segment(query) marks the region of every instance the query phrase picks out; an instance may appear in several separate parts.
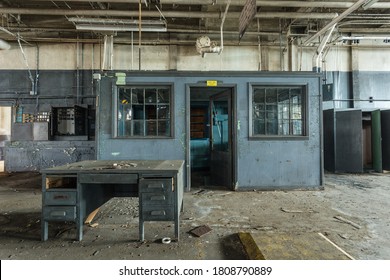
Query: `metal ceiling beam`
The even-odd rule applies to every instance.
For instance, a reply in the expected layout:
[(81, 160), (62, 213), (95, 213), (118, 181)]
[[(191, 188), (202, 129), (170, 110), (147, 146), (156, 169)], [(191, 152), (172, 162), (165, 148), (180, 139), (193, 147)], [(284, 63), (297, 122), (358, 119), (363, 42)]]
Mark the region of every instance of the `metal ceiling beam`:
[[(256, 1), (256, 6), (269, 7), (293, 7), (297, 8), (304, 7), (311, 7), (334, 8), (348, 8), (352, 6), (356, 2), (352, 1), (344, 1), (340, 2), (332, 1), (318, 1), (314, 2), (300, 1), (288, 1)], [(182, 5), (211, 5), (211, 1), (201, 0), (161, 0), (159, 3), (169, 5), (173, 4)], [(139, 0), (77, 0), (67, 0), (67, 2), (77, 2), (81, 3), (86, 2), (95, 2), (114, 3), (137, 4)], [(385, 9), (390, 8), (390, 2), (382, 2), (380, 3), (376, 3), (371, 6), (370, 9)], [(245, 1), (239, 0), (231, 0), (231, 6), (244, 6)], [(218, 0), (217, 3), (219, 5), (226, 5), (228, 2), (228, 0)], [(30, 2), (51, 2), (54, 0), (30, 0)]]
[[(127, 10), (79, 10), (75, 9), (71, 10), (65, 9), (40, 9), (18, 8), (4, 8), (0, 8), (0, 14), (36, 15), (57, 16), (102, 16), (125, 17), (135, 17), (139, 15), (139, 12), (135, 10), (131, 11)], [(293, 19), (297, 18), (304, 19), (330, 19), (335, 17), (336, 13), (302, 13), (280, 12), (261, 12), (256, 15), (256, 18), (261, 18), (265, 19), (274, 18), (286, 18)], [(202, 12), (164, 11), (165, 17), (170, 18), (222, 18), (222, 12)], [(159, 18), (161, 14), (157, 11), (145, 11), (141, 14), (145, 17), (152, 17)], [(239, 18), (241, 12), (229, 12), (229, 18)]]

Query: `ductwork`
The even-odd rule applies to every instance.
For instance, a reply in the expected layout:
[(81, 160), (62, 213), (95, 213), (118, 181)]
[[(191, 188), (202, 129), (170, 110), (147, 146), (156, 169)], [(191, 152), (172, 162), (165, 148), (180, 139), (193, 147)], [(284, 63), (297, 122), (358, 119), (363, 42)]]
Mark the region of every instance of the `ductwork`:
[(9, 44), (5, 41), (1, 39), (0, 40), (0, 50), (7, 50), (11, 48), (10, 44)]

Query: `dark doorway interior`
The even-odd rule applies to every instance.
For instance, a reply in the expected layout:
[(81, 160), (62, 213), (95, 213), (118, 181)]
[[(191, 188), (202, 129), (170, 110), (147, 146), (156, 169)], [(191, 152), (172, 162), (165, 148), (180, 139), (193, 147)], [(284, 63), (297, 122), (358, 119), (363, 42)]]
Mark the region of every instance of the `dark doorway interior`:
[(190, 131), (191, 163), (191, 186), (197, 188), (205, 188), (209, 189), (214, 188), (232, 189), (233, 185), (233, 146), (234, 140), (232, 136), (232, 125), (233, 121), (232, 112), (232, 102), (233, 88), (229, 87), (191, 87), (190, 94)]

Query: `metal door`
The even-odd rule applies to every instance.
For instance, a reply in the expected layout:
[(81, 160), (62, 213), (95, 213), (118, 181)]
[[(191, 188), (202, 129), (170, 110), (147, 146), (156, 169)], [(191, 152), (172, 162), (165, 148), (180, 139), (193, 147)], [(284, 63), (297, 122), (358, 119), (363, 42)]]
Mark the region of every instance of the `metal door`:
[(385, 111), (381, 111), (381, 126), (382, 146), (382, 168), (386, 170), (390, 170), (390, 110), (383, 110)]
[(373, 165), (373, 169), (377, 172), (383, 172), (382, 163), (382, 146), (381, 125), (381, 114), (380, 110), (376, 110), (371, 112), (372, 118), (372, 145)]
[(233, 187), (232, 150), (232, 97), (230, 92), (226, 92), (221, 94), (217, 94), (210, 97), (210, 134), (210, 178), (213, 185), (224, 186), (230, 189)]

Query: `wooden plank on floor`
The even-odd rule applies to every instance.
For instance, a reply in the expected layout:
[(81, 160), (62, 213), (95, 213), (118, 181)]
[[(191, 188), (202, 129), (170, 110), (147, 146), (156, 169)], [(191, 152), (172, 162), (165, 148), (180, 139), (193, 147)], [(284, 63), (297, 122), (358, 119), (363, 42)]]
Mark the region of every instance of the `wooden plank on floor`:
[(85, 224), (91, 224), (91, 223), (93, 219), (96, 215), (98, 212), (100, 208), (98, 208), (96, 209), (88, 215), (88, 216), (85, 221)]
[[(240, 239), (248, 256), (248, 258), (253, 260), (257, 259), (270, 260), (349, 260), (350, 258), (341, 251), (321, 237), (318, 233), (279, 233), (272, 232), (268, 233), (239, 233)], [(259, 258), (261, 256), (264, 258)]]

